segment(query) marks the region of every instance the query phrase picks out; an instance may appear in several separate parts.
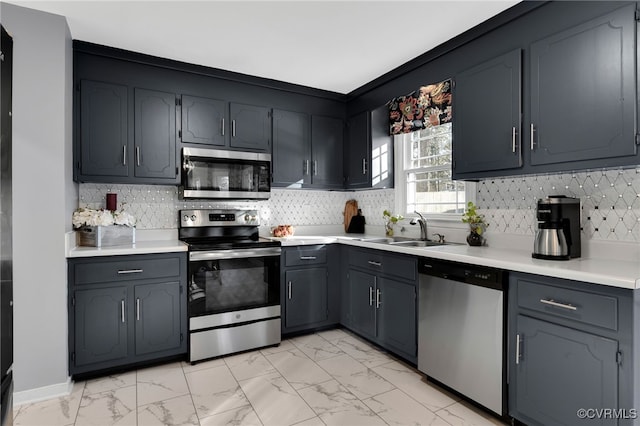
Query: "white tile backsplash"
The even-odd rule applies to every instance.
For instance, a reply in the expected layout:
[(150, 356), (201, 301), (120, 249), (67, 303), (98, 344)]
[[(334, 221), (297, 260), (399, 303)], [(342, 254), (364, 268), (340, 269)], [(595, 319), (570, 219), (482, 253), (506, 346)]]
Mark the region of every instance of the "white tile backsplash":
[[(522, 235), (534, 235), (536, 227), (535, 208), (538, 199), (551, 195), (563, 195), (578, 197), (582, 200), (582, 223), (584, 239), (640, 242), (640, 168), (485, 179), (477, 184), (477, 204), (490, 224), (489, 232)], [(177, 187), (152, 185), (80, 184), (79, 203), (80, 207), (101, 208), (105, 206), (106, 192), (118, 193), (118, 206), (137, 216), (139, 229), (175, 229), (178, 225), (178, 210), (193, 208), (249, 208), (259, 210), (263, 226), (274, 226), (280, 224), (291, 224), (296, 226), (315, 225), (342, 225), (345, 201), (356, 198), (368, 225), (383, 226), (382, 213), (384, 209), (394, 210), (394, 189), (388, 189), (351, 192), (284, 189), (272, 189), (271, 199), (263, 201), (183, 201), (178, 199)]]

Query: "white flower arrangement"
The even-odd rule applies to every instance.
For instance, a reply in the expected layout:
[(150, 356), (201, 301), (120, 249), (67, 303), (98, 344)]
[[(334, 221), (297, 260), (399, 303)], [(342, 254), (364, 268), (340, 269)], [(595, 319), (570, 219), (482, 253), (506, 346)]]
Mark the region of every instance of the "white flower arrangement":
[(130, 227), (134, 227), (136, 223), (136, 218), (132, 215), (124, 210), (116, 211), (112, 211), (101, 209), (98, 210), (86, 208), (78, 208), (73, 214), (72, 221), (73, 227), (77, 229), (86, 226), (99, 226), (122, 225)]

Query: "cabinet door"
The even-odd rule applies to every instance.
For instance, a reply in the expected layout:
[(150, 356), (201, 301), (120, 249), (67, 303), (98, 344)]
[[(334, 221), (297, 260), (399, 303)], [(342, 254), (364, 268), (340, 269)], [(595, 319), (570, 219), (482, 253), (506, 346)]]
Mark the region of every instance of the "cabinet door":
[(343, 154), (344, 124), (342, 120), (337, 118), (320, 116), (312, 116), (312, 133), (311, 140), (312, 152), (311, 163), (312, 183), (314, 186), (326, 188), (342, 188), (344, 180), (343, 171)]
[(127, 288), (123, 286), (98, 289), (79, 290), (75, 291), (75, 305), (74, 309), (75, 315), (74, 331), (75, 339), (75, 366), (80, 366), (95, 363), (123, 359), (127, 357), (127, 317), (126, 312), (127, 308)]
[(173, 93), (169, 93), (136, 88), (134, 93), (135, 101), (135, 177), (140, 178), (163, 179), (177, 181), (176, 154), (176, 98)]
[(226, 118), (227, 102), (214, 99), (183, 95), (181, 101), (182, 130), (181, 139), (182, 143), (192, 143), (216, 146), (225, 146), (227, 133), (225, 127), (228, 122)]
[(370, 184), (372, 188), (393, 188), (394, 184), (394, 173), (393, 138), (389, 133), (389, 111), (386, 105), (371, 111), (371, 157), (370, 176), (371, 180)]
[(79, 172), (81, 176), (118, 176), (125, 177), (129, 175), (128, 142), (127, 133), (128, 129), (127, 114), (127, 87), (121, 85), (82, 80), (80, 86), (80, 137), (78, 150), (80, 159), (80, 168)]
[(371, 338), (376, 338), (376, 319), (375, 296), (376, 278), (374, 275), (365, 273), (351, 269), (349, 272), (349, 281), (348, 285), (350, 294), (349, 298), (351, 318), (351, 326), (355, 331)]
[(328, 320), (328, 314), (327, 297), (328, 293), (327, 282), (327, 268), (307, 268), (309, 269), (294, 270), (286, 271), (285, 276), (286, 287), (285, 306), (285, 326), (288, 328), (322, 322)]
[(547, 426), (558, 425), (599, 424), (617, 424), (617, 419), (579, 419), (576, 414), (580, 408), (605, 408), (616, 409), (618, 405), (618, 366), (616, 361), (618, 348), (618, 343), (612, 340), (525, 316), (520, 314), (517, 318), (517, 331), (520, 341), (519, 349), (510, 355), (521, 354), (515, 366), (515, 400), (510, 402), (512, 415), (519, 419), (526, 416), (523, 420), (528, 424), (538, 424)]
[(346, 166), (345, 174), (346, 180), (347, 189), (365, 188), (370, 186), (371, 168), (371, 144), (370, 121), (370, 113), (366, 111), (348, 119), (347, 129)]
[(278, 110), (273, 110), (273, 151), (272, 156), (273, 178), (273, 186), (296, 188), (301, 188), (304, 183), (310, 183), (310, 119), (307, 114)]
[[(635, 17), (635, 5), (630, 5), (606, 15), (539, 41), (531, 45), (531, 120), (529, 132), (533, 127), (531, 164), (535, 165), (630, 156), (636, 154), (635, 135)], [(600, 166), (606, 166), (606, 162), (599, 161)]]
[(454, 174), (517, 168), (522, 166), (521, 107), (521, 50), (517, 49), (462, 72), (455, 77), (454, 96), (456, 104), (454, 113), (453, 142)]
[(416, 326), (417, 322), (416, 309), (416, 285), (383, 278), (377, 278), (377, 288), (379, 292), (376, 296), (379, 301), (377, 324), (378, 330), (378, 337), (382, 343), (413, 357), (417, 356), (417, 335)]
[(265, 107), (233, 103), (231, 103), (230, 108), (231, 130), (230, 147), (239, 149), (264, 152), (270, 151), (271, 129), (271, 123), (270, 110)]
[(140, 285), (136, 285), (134, 291), (135, 315), (135, 354), (139, 355), (179, 348), (181, 343), (180, 328), (183, 310), (180, 301), (180, 282), (168, 282)]

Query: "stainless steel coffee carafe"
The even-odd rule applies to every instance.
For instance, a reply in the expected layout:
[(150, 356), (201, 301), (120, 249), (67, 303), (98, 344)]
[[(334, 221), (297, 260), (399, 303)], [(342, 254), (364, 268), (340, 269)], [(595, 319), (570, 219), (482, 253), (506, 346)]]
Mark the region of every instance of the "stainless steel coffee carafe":
[(549, 196), (548, 198), (538, 200), (537, 207), (538, 228), (534, 240), (533, 258), (556, 260), (565, 260), (580, 257), (581, 253), (580, 224), (580, 200), (563, 196)]

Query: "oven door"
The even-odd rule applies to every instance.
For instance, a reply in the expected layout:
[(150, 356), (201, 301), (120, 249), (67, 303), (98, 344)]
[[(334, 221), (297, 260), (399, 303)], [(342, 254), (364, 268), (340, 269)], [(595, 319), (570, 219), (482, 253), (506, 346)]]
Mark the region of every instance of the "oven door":
[(262, 248), (223, 250), (218, 250), (190, 253), (189, 272), (188, 312), (191, 318), (195, 317), (280, 305), (280, 247), (266, 247)]
[(180, 188), (180, 198), (188, 199), (268, 199), (270, 195), (270, 164), (271, 158), (270, 154), (258, 153), (229, 151), (194, 148), (183, 148), (182, 155), (182, 184)]

